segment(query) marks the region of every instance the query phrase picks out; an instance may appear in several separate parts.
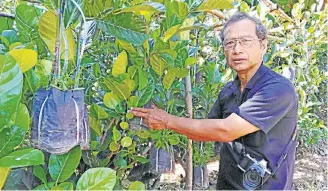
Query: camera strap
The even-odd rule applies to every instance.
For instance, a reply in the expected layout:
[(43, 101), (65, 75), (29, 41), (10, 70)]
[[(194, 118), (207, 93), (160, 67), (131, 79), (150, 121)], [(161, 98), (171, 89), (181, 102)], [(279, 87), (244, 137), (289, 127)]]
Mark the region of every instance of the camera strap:
[(282, 163), (286, 158), (291, 147), (293, 143), (296, 139), (297, 135), (297, 128), (296, 126), (292, 137), (292, 138), (286, 147), (278, 161), (271, 174), (268, 175), (264, 177), (262, 184), (263, 185), (270, 177), (274, 176), (274, 175), (277, 171), (281, 165)]

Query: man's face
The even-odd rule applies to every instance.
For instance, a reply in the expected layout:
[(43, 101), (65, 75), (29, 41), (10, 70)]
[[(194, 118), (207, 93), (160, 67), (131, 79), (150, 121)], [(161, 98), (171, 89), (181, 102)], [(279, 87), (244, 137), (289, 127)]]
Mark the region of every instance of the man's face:
[(266, 50), (267, 40), (261, 40), (257, 38), (256, 31), (256, 24), (252, 21), (247, 19), (243, 19), (245, 20), (238, 21), (229, 25), (226, 29), (224, 33), (224, 43), (223, 41), (225, 55), (228, 65), (237, 72), (244, 72), (249, 70), (261, 64), (263, 56)]

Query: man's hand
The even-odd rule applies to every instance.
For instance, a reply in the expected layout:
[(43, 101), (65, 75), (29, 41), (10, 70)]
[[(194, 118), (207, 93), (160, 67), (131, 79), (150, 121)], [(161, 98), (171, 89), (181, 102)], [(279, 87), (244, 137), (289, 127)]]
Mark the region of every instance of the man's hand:
[(143, 118), (143, 120), (148, 127), (155, 130), (160, 130), (165, 129), (167, 128), (168, 120), (170, 116), (168, 113), (163, 110), (159, 109), (154, 105), (152, 105), (152, 109), (140, 108), (132, 108), (131, 113), (135, 116)]

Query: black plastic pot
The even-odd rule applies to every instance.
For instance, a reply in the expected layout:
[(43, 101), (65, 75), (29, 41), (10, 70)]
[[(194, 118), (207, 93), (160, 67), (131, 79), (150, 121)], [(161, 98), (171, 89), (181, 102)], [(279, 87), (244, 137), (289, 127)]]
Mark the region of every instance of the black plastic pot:
[(195, 166), (193, 172), (194, 172), (193, 177), (194, 187), (198, 189), (204, 189), (208, 188), (209, 184), (209, 179), (207, 166)]
[(90, 134), (89, 136), (88, 114), (84, 100), (84, 90), (81, 89), (62, 91), (52, 87), (50, 90), (40, 89), (35, 94), (33, 106), (33, 117), (32, 136), (31, 141), (34, 146), (44, 151), (54, 154), (62, 154), (66, 153), (74, 147), (80, 145), (83, 150), (87, 150), (89, 147)]
[[(174, 172), (175, 168), (175, 163), (174, 156), (173, 152), (170, 152), (163, 148), (157, 149), (153, 144), (150, 153), (150, 162), (152, 167), (152, 171), (159, 173), (161, 173)], [(173, 149), (174, 148), (170, 149), (173, 150)]]

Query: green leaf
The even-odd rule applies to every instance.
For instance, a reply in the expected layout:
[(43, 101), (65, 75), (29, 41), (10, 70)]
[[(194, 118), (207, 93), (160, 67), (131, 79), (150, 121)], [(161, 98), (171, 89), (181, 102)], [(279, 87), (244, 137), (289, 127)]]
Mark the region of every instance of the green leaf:
[(143, 90), (146, 86), (147, 88), (148, 83), (148, 79), (146, 71), (142, 70), (143, 69), (138, 69), (138, 73), (139, 81), (138, 79), (139, 85), (138, 91), (139, 90)]
[(47, 184), (47, 180), (46, 175), (44, 169), (39, 165), (37, 165), (33, 167), (33, 172), (34, 176), (35, 176), (41, 180), (44, 184)]
[(0, 111), (0, 131), (9, 121), (19, 105), (19, 102), (21, 98), (23, 85), (23, 75), (19, 67), (16, 63), (15, 59), (9, 55), (0, 55)]
[(28, 149), (23, 149), (15, 151), (4, 157), (0, 159), (0, 166), (3, 167), (15, 168), (19, 167), (30, 166), (35, 165), (44, 164), (44, 157), (43, 153), (39, 150), (31, 148), (26, 148)]
[(73, 183), (69, 182), (64, 182), (60, 184), (51, 188), (51, 190), (73, 190)]
[(193, 65), (198, 61), (197, 58), (193, 57), (188, 57), (185, 62), (185, 66), (192, 66)]
[(121, 13), (123, 14), (112, 15), (114, 14), (109, 14), (99, 22), (99, 27), (105, 32), (121, 40), (123, 40), (138, 46), (139, 45), (143, 44), (143, 42), (147, 39), (148, 39), (147, 31), (147, 27), (145, 21), (140, 17), (134, 16), (133, 14), (129, 13)]
[(7, 155), (13, 151), (14, 151), (14, 148), (21, 144), (24, 139), (26, 131), (22, 128), (17, 126), (14, 126), (10, 128), (5, 128), (1, 131), (0, 136), (0, 158), (1, 158)]
[(167, 30), (165, 34), (164, 39), (165, 42), (171, 38), (178, 30), (181, 26), (183, 24), (180, 24), (176, 25)]
[[(39, 30), (38, 28), (41, 37), (46, 44), (50, 52), (54, 55), (55, 53), (56, 39), (57, 41), (58, 16), (52, 11), (46, 11), (41, 17), (39, 23)], [(73, 32), (70, 28), (67, 28), (63, 34), (66, 36), (67, 43), (68, 57), (69, 60), (74, 60), (75, 54), (75, 49), (76, 47)], [(63, 35), (61, 35), (61, 58), (64, 59), (65, 57), (65, 45)]]
[(134, 181), (136, 182), (131, 183), (129, 187), (129, 190), (146, 190), (146, 188), (144, 184), (143, 183), (139, 181)]
[(126, 115), (126, 118), (129, 120), (133, 118), (135, 116), (130, 112), (129, 111)]
[(120, 99), (123, 99), (127, 101), (131, 94), (131, 92), (129, 90), (128, 86), (126, 84), (122, 84), (113, 80), (109, 78), (106, 78), (104, 82), (108, 88), (114, 92)]
[(122, 81), (124, 82), (123, 83), (127, 85), (130, 92), (134, 91), (136, 87), (135, 81), (134, 80), (126, 79)]
[(96, 18), (100, 16), (100, 14), (106, 10), (110, 9), (114, 4), (112, 0), (90, 0), (83, 0), (83, 13), (88, 17), (92, 17)]
[(163, 80), (163, 85), (165, 89), (169, 89), (174, 81), (176, 77), (176, 75), (179, 70), (176, 68), (169, 68), (166, 75), (165, 76)]
[(117, 77), (122, 74), (126, 72), (126, 70), (128, 63), (128, 59), (126, 51), (123, 50), (118, 56), (113, 65), (112, 71), (112, 75), (115, 77)]
[(204, 0), (204, 1), (197, 9), (197, 11), (209, 10), (218, 9), (232, 9), (233, 7), (232, 0)]
[(115, 109), (116, 107), (120, 102), (120, 101), (119, 97), (115, 94), (111, 92), (107, 93), (106, 93), (104, 97), (103, 101), (106, 106), (111, 109)]
[(154, 70), (157, 75), (162, 76), (164, 73), (164, 71), (166, 67), (166, 63), (165, 59), (160, 56), (161, 55), (156, 54), (152, 54), (150, 57), (150, 63), (152, 67), (153, 71)]
[(95, 119), (95, 118), (90, 115), (89, 116), (89, 122), (90, 126), (98, 136), (101, 136), (101, 132), (102, 126), (100, 120)]
[(132, 139), (129, 137), (124, 137), (121, 141), (121, 145), (124, 147), (128, 147), (132, 145)]
[(136, 134), (138, 137), (146, 139), (150, 137), (150, 135), (149, 131), (145, 130), (139, 130), (135, 132), (137, 133)]
[(91, 116), (92, 116), (97, 119), (107, 119), (109, 117), (105, 110), (101, 107), (95, 104), (92, 104), (90, 108), (90, 112)]
[(137, 67), (133, 66), (130, 66), (128, 69), (128, 74), (129, 74), (131, 79), (134, 79), (136, 74), (137, 74), (137, 69), (138, 71)]
[(120, 131), (118, 131), (116, 127), (113, 127), (113, 138), (112, 136), (113, 141), (117, 142), (121, 139), (121, 135)]
[(137, 52), (135, 48), (131, 44), (127, 42), (122, 40), (116, 39), (116, 40), (122, 48), (128, 52), (128, 53), (132, 54), (136, 54)]
[(15, 14), (16, 19), (15, 19), (20, 38), (22, 42), (30, 42), (34, 40), (32, 39), (39, 39), (40, 37), (37, 30), (37, 25), (39, 21), (39, 14), (34, 6), (30, 6), (26, 4), (21, 4), (16, 7), (15, 11), (16, 16)]
[(136, 156), (138, 155), (132, 157), (138, 162), (143, 163), (141, 164), (146, 164), (149, 160), (146, 158), (142, 156)]
[(114, 152), (119, 150), (118, 149), (120, 148), (120, 145), (116, 142), (114, 141), (110, 143), (109, 147), (110, 151)]
[(74, 148), (69, 152), (63, 155), (57, 155), (51, 154), (50, 158), (49, 159), (49, 163), (48, 167), (49, 169), (49, 173), (53, 180), (57, 182), (63, 182), (69, 178), (74, 172), (77, 167), (78, 167), (82, 154), (80, 147), (79, 146)]
[(92, 168), (83, 173), (77, 183), (76, 190), (111, 190), (114, 188), (116, 181), (116, 172), (110, 168)]
[(189, 69), (185, 68), (180, 68), (178, 72), (176, 73), (176, 77), (181, 78), (187, 77), (189, 73)]
[(124, 130), (128, 129), (129, 128), (129, 124), (126, 122), (121, 122), (120, 125), (120, 127)]
[(0, 17), (0, 34), (5, 30), (11, 30), (13, 29), (13, 25), (14, 19), (10, 18), (2, 17)]
[(20, 42), (14, 42), (16, 43), (12, 43), (9, 47), (9, 50), (11, 50), (17, 47), (23, 47), (24, 45)]
[(164, 23), (166, 23), (166, 30), (172, 27), (173, 26), (180, 24), (182, 24), (184, 19), (187, 17), (189, 11), (188, 10), (188, 5), (186, 2), (174, 1), (165, 1), (166, 12), (165, 16), (166, 16)]
[(138, 102), (136, 103), (138, 103), (138, 107), (141, 107), (148, 103), (149, 101), (152, 97), (154, 93), (155, 87), (152, 85), (150, 85), (140, 93)]
[(178, 135), (170, 135), (168, 139), (171, 145), (178, 145), (180, 141), (180, 139)]
[(129, 108), (133, 107), (137, 107), (138, 106), (138, 102), (139, 98), (136, 96), (131, 96), (128, 101), (128, 106)]
[(23, 73), (32, 68), (37, 62), (37, 52), (33, 50), (27, 49), (14, 49), (10, 51), (9, 50), (9, 54), (15, 59), (18, 64), (20, 68)]

